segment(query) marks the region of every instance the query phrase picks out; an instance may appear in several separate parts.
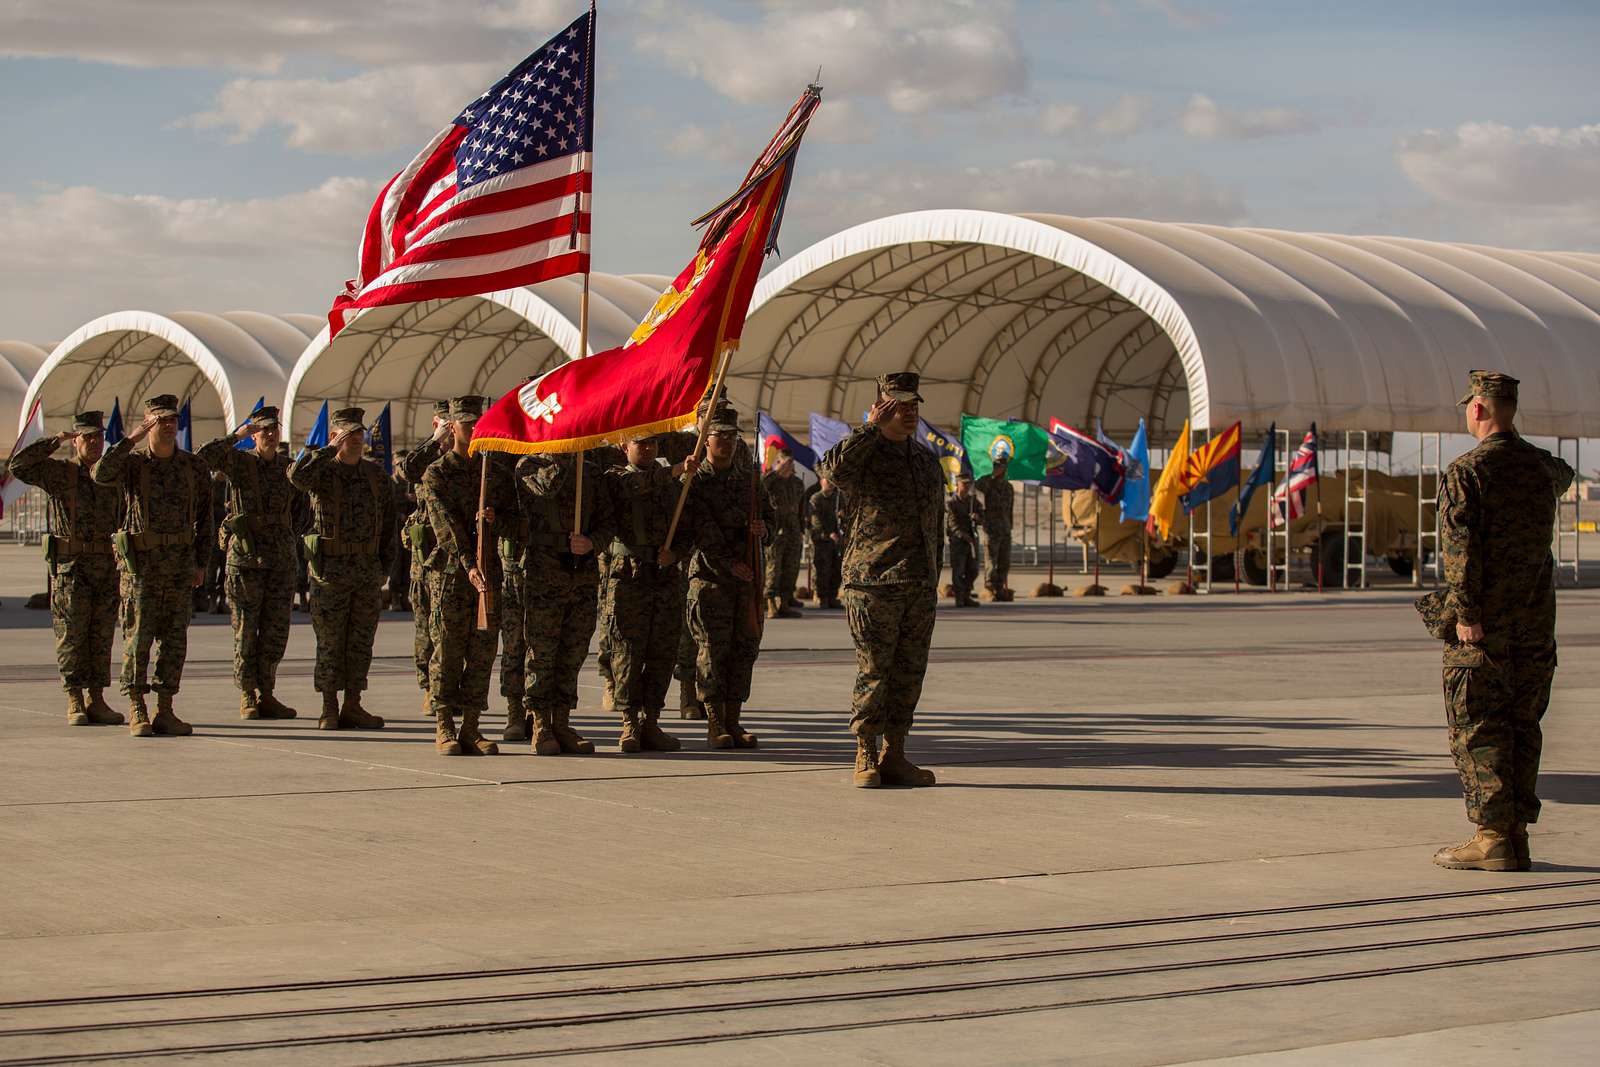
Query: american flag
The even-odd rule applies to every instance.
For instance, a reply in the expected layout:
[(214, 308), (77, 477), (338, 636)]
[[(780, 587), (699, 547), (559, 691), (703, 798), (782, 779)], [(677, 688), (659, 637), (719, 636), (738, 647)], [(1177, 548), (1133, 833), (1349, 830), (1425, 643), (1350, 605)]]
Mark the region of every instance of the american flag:
[(1306, 505), (1305, 490), (1318, 480), (1317, 445), (1317, 432), (1314, 422), (1291, 459), (1285, 479), (1275, 490), (1272, 498), (1271, 521), (1274, 528), (1283, 525), (1283, 514), (1286, 502), (1289, 521), (1297, 519), (1304, 513)]
[(487, 293), (589, 270), (589, 211), (592, 153), (594, 12), (592, 8), (471, 103), (386, 185), (370, 211), (359, 251), (359, 274), (335, 301), (329, 316), (331, 340), (362, 308)]

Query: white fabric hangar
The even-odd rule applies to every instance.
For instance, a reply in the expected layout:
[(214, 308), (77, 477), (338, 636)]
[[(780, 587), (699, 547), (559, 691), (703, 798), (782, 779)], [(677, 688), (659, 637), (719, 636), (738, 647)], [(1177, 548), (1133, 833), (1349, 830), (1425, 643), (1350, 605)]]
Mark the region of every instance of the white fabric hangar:
[(29, 383), (49, 355), (44, 349), (26, 342), (9, 340), (0, 342), (0, 424), (9, 434), (14, 426), (19, 433), (25, 410), (23, 406)]
[(962, 413), (1047, 423), (1053, 417), (1089, 430), (1099, 420), (1116, 439), (1128, 440), (1142, 416), (1157, 440), (1171, 440), (1187, 416), (1196, 430), (1219, 429), (1237, 420), (1256, 433), (1273, 423), (1292, 429), (1447, 432), (1462, 428), (1455, 403), (1472, 368), (1498, 369), (1522, 378), (1519, 424), (1529, 435), (1600, 437), (1600, 255), (1502, 250), (1397, 238), (1339, 236), (1117, 219), (941, 210), (895, 215), (857, 226), (815, 244), (769, 273), (760, 283), (729, 378), (732, 395), (802, 433), (812, 410), (853, 422), (871, 404), (877, 374), (907, 368), (923, 374), (924, 417), (953, 428)]
[[(324, 400), (334, 409), (355, 405), (366, 409), (369, 423), (390, 402), (392, 433), (402, 447), (424, 439), (430, 433), (433, 402), (468, 393), (498, 397), (529, 375), (537, 375), (578, 354), (582, 277), (570, 277), (484, 295), (363, 310), (330, 344), (326, 325), (301, 355), (289, 378), (285, 404), (290, 432), (298, 441), (310, 428)], [(623, 276), (597, 273), (590, 275), (590, 354), (623, 344), (670, 280), (649, 275)]]
[(275, 316), (254, 312), (156, 314), (148, 311), (124, 311), (101, 316), (81, 326), (56, 346), (29, 384), (23, 412), (41, 395), (47, 427), (53, 427), (79, 410), (100, 409), (109, 417), (115, 401), (120, 401), (126, 429), (138, 424), (145, 398), (169, 392), (191, 402), (195, 447), (240, 423), (261, 397), (270, 405), (280, 403), (289, 369), (314, 332), (315, 317), (300, 315)]

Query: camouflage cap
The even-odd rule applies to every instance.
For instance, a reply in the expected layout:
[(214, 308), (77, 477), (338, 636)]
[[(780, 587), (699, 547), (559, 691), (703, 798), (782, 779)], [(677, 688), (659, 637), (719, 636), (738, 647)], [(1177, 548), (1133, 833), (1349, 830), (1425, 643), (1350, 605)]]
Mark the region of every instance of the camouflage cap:
[(897, 372), (878, 376), (877, 384), (880, 395), (886, 396), (898, 402), (924, 401), (918, 390), (921, 378), (917, 372)]
[(1421, 616), (1425, 627), (1430, 634), (1436, 638), (1448, 641), (1455, 640), (1456, 615), (1447, 607), (1447, 598), (1444, 590), (1435, 590), (1419, 598), (1414, 602), (1414, 606)]
[(448, 399), (443, 399), (434, 402), (433, 409), (433, 416), (443, 419), (448, 418), (450, 403)]
[(85, 411), (75, 415), (72, 426), (73, 432), (87, 435), (104, 433), (103, 415), (102, 411)]
[(708, 432), (731, 431), (736, 432), (740, 430), (738, 410), (731, 403), (720, 399), (712, 411), (709, 422)]
[(179, 412), (179, 402), (177, 396), (170, 394), (162, 394), (147, 399), (144, 406), (146, 415), (159, 418), (176, 417)]
[(452, 398), (449, 402), (448, 418), (454, 422), (475, 422), (482, 417), (485, 407), (484, 402), (485, 398), (481, 396), (468, 394)]
[(280, 427), (279, 409), (274, 406), (263, 406), (250, 414), (248, 421), (248, 432), (252, 433), (268, 429)]
[(1515, 403), (1518, 398), (1518, 388), (1520, 380), (1499, 372), (1480, 370), (1469, 371), (1470, 390), (1458, 401), (1458, 406), (1466, 405), (1476, 397), (1496, 399), (1505, 399)]
[(365, 430), (364, 409), (356, 407), (335, 410), (331, 417), (331, 427), (333, 431), (355, 430)]

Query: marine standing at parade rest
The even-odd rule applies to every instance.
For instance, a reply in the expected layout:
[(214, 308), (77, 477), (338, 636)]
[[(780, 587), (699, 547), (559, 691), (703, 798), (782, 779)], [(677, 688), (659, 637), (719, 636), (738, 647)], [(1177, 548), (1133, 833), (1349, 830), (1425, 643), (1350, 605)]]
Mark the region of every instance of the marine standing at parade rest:
[[(680, 621), (678, 646), (673, 672), (678, 684), (680, 718), (694, 720), (706, 719), (704, 707), (697, 695), (695, 676), (696, 647), (687, 616), (687, 601), (689, 564), (686, 560), (677, 570), (680, 594), (679, 599), (683, 613)], [(690, 455), (696, 447), (698, 426), (684, 432), (663, 434), (658, 439), (658, 455), (670, 464), (677, 465)], [(689, 465), (691, 472), (698, 469), (698, 463)]]
[(396, 553), (391, 565), (387, 585), (390, 607), (397, 611), (411, 611), (410, 584), (411, 553), (406, 533), (416, 509), (414, 492), (404, 473), (404, 464), (411, 450), (397, 450), (394, 457), (394, 470), (391, 476), (391, 488), (395, 503), (397, 528), (401, 531)]
[(759, 583), (763, 570), (759, 552), (775, 522), (766, 495), (761, 492), (753, 455), (741, 446), (737, 411), (723, 399), (715, 403), (708, 427), (707, 457), (693, 476), (688, 503), (693, 515), (695, 549), (689, 565), (688, 617), (696, 649), (696, 692), (706, 711), (709, 749), (757, 748), (758, 738), (741, 727), (740, 713), (749, 696), (753, 666), (759, 654), (763, 626)]
[[(293, 507), (295, 491), (288, 480), (289, 461), (278, 453), (279, 413), (277, 407), (264, 407), (253, 412), (244, 426), (203, 446), (197, 454), (215, 472), (226, 480), (227, 494), (225, 581), (234, 639), (234, 680), (240, 691), (240, 716), (244, 719), (292, 719), (298, 713), (275, 697), (276, 672), (287, 647), (295, 582)], [(246, 432), (254, 444), (253, 450), (236, 448)]]
[[(517, 466), (516, 477), (522, 511), (530, 522), (524, 566), (524, 639), (526, 643), (526, 702), (533, 724), (532, 748), (537, 755), (592, 754), (595, 746), (571, 727), (570, 716), (578, 701), (578, 678), (597, 624), (599, 578), (595, 544), (608, 543), (614, 534), (610, 502), (600, 483), (601, 468), (591, 453), (527, 455)], [(575, 528), (577, 497), (577, 464), (583, 463), (582, 519)]]
[(794, 460), (789, 452), (776, 446), (769, 446), (767, 470), (760, 480), (774, 518), (774, 527), (766, 558), (767, 618), (801, 618), (794, 595), (799, 572), (803, 534), (802, 509), (805, 487), (803, 481), (794, 471)]
[(946, 497), (945, 512), (945, 528), (950, 550), (951, 580), (956, 607), (978, 606), (979, 602), (973, 596), (973, 588), (979, 570), (977, 533), (983, 524), (984, 511), (973, 490), (973, 480), (970, 474), (964, 472), (957, 476), (955, 492)]
[[(125, 719), (105, 702), (103, 692), (110, 682), (110, 654), (119, 605), (118, 572), (111, 539), (122, 523), (123, 496), (116, 489), (94, 482), (91, 471), (104, 449), (103, 416), (98, 410), (76, 414), (71, 430), (32, 443), (14, 455), (9, 471), (19, 480), (43, 489), (49, 498), (49, 526), (53, 532), (46, 538), (45, 551), (51, 582), (50, 602), (58, 666), (67, 695), (67, 725), (121, 725)], [(62, 445), (70, 446), (68, 458), (51, 458)]]
[(842, 551), (843, 537), (839, 511), (840, 495), (836, 487), (828, 478), (821, 478), (817, 491), (809, 497), (807, 527), (813, 547), (813, 566), (816, 578), (816, 604), (822, 608), (840, 608), (839, 591), (842, 580)]
[[(144, 421), (102, 456), (92, 469), (95, 482), (120, 489), (124, 499), (124, 526), (113, 538), (122, 571), (124, 651), (121, 686), (130, 701), (129, 731), (134, 737), (191, 735), (193, 729), (172, 710), (186, 658), (193, 589), (202, 583), (214, 533), (209, 470), (200, 458), (177, 448), (178, 398), (165, 393), (146, 402)], [(151, 719), (145, 697), (152, 687), (147, 680), (152, 649), (156, 657), (154, 687), (159, 705)]]
[(363, 409), (345, 408), (332, 413), (332, 438), (326, 447), (305, 453), (289, 467), (289, 481), (310, 495), (314, 511), (313, 533), (304, 538), (311, 581), (310, 608), (317, 645), (314, 681), (322, 701), (319, 729), (382, 729), (385, 720), (362, 707), (381, 607), (381, 589), (397, 544), (394, 501), (381, 467), (363, 457), (365, 426)]
[(499, 690), (507, 705), (507, 724), (501, 739), (509, 743), (526, 742), (530, 737), (526, 707), (526, 646), (523, 627), (526, 544), (529, 523), (520, 510), (514, 472), (520, 457), (510, 453), (484, 452), (489, 468), (489, 499), (496, 504), (494, 530), (500, 574), (498, 613), (500, 634), (499, 663)]
[(904, 752), (924, 680), (936, 611), (945, 478), (937, 457), (914, 440), (919, 418), (919, 375), (903, 371), (878, 378), (879, 395), (865, 424), (825, 453), (818, 472), (836, 483), (849, 497), (847, 541), (843, 565), (845, 610), (856, 646), (858, 669), (853, 698), (852, 729), (859, 741), (853, 780), (859, 787), (934, 785), (935, 775), (911, 763)]
[(1568, 464), (1524, 440), (1514, 429), (1519, 380), (1497, 372), (1472, 371), (1470, 392), (1462, 398), (1467, 428), (1480, 444), (1447, 467), (1440, 490), (1439, 518), (1442, 559), (1446, 583), (1445, 618), (1453, 619), (1455, 640), (1446, 644), (1443, 675), (1451, 751), (1462, 782), (1468, 817), (1479, 829), (1473, 838), (1457, 847), (1439, 850), (1433, 862), (1446, 868), (1502, 871), (1531, 869), (1527, 828), (1540, 814), (1536, 786), (1542, 746), (1541, 721), (1547, 707), (1556, 665), (1554, 567), (1550, 549), (1558, 499), (1575, 477)]
[(429, 675), (433, 644), (431, 611), (429, 605), (424, 561), (435, 546), (431, 524), (420, 496), (420, 485), (426, 470), (449, 449), (452, 436), (448, 422), (449, 400), (435, 401), (432, 419), (433, 436), (408, 454), (398, 468), (417, 500), (417, 506), (402, 534), (411, 553), (409, 590), (414, 622), (414, 664), (421, 694), (423, 717), (432, 718)]
[(626, 464), (608, 469), (600, 487), (609, 497), (616, 532), (601, 557), (601, 634), (614, 705), (623, 722), (617, 749), (622, 752), (679, 750), (680, 741), (660, 728), (659, 720), (671, 683), (684, 615), (684, 597), (680, 582), (681, 563), (692, 543), (689, 526), (681, 522), (669, 546), (667, 534), (685, 470), (699, 463), (694, 456), (671, 468), (657, 463), (658, 437), (643, 435), (626, 444)]
[(1010, 458), (1007, 452), (992, 458), (992, 472), (976, 480), (976, 488), (982, 496), (982, 519), (989, 558), (989, 568), (984, 582), (992, 601), (1010, 601), (1014, 595), (1008, 584), (1011, 554), (1014, 490), (1006, 476)]
[(472, 432), (484, 409), (482, 396), (468, 395), (451, 399), (448, 412), (452, 447), (425, 471), (418, 496), (433, 531), (433, 547), (425, 561), (432, 641), (428, 690), (436, 723), (436, 745), (441, 755), (494, 755), (499, 747), (481, 735), (479, 718), (488, 705), (489, 682), (500, 635), (499, 603), (493, 603), (483, 628), (478, 627), (480, 595), (487, 590), (498, 591), (500, 585), (496, 553), (489, 546), (479, 559), (479, 518), (484, 521), (484, 536), (494, 538), (497, 514), (506, 508), (491, 495), (479, 505), (484, 463), (492, 462), (487, 454), (469, 455)]

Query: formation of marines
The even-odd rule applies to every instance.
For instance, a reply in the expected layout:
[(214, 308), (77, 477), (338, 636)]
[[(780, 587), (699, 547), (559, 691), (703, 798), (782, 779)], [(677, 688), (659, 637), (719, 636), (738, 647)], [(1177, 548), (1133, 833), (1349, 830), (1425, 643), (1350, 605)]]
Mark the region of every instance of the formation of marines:
[[(364, 454), (365, 412), (353, 407), (333, 413), (330, 443), (288, 462), (276, 408), (261, 408), (242, 426), (191, 454), (177, 448), (177, 397), (151, 397), (142, 423), (107, 451), (101, 412), (77, 414), (70, 429), (19, 450), (10, 471), (48, 493), (51, 534), (45, 544), (58, 661), (71, 726), (125, 722), (106, 701), (114, 619), (125, 635), (120, 681), (133, 737), (192, 733), (173, 708), (184, 668), (189, 617), (217, 543), (223, 562), (242, 719), (295, 718), (276, 693), (300, 561), (308, 569), (321, 729), (382, 729), (385, 720), (362, 707), (384, 587), (416, 616), (416, 675), (441, 755), (496, 755), (499, 746), (480, 732), (497, 652), (508, 716), (502, 742), (530, 744), (537, 755), (592, 754), (596, 747), (571, 726), (580, 669), (597, 629), (606, 708), (620, 717), (619, 752), (673, 752), (682, 746), (660, 723), (674, 676), (683, 718), (705, 720), (709, 750), (758, 747), (742, 720), (766, 619), (795, 617), (801, 539), (811, 539), (817, 606), (843, 608), (858, 652), (850, 725), (857, 742), (854, 785), (932, 786), (936, 776), (905, 753), (927, 666), (946, 544), (957, 606), (974, 605), (980, 529), (989, 553), (989, 599), (1006, 600), (1013, 495), (1003, 455), (983, 479), (960, 478), (947, 496), (942, 465), (915, 441), (921, 400), (916, 373), (885, 374), (866, 422), (819, 459), (817, 488), (808, 495), (781, 449), (760, 469), (726, 398), (708, 398), (703, 441), (690, 449), (688, 435), (637, 436), (622, 447), (520, 457), (469, 451), (486, 398), (466, 395), (435, 406), (433, 437), (399, 459), (393, 479)], [(1445, 587), (1417, 602), (1430, 631), (1445, 641), (1443, 678), (1450, 742), (1475, 836), (1433, 857), (1444, 868), (1500, 871), (1531, 868), (1527, 826), (1537, 820), (1541, 729), (1556, 665), (1552, 538), (1557, 500), (1573, 482), (1573, 469), (1516, 433), (1517, 379), (1477, 370), (1461, 406), (1478, 445), (1445, 471), (1438, 504)], [(221, 508), (213, 505), (213, 475), (225, 488)]]

